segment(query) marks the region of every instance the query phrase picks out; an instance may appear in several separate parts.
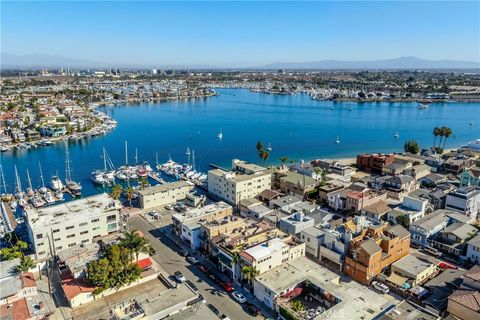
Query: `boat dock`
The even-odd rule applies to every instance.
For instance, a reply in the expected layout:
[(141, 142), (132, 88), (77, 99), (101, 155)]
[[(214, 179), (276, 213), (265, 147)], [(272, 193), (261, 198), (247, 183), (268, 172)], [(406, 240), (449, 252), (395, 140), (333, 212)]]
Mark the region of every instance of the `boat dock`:
[(209, 163), (209, 166), (213, 168), (218, 169), (225, 171), (230, 171), (230, 169), (227, 169), (213, 163)]
[(147, 177), (159, 183), (160, 184), (165, 184), (165, 181), (161, 178), (160, 177), (155, 175), (151, 173), (149, 173), (148, 172)]

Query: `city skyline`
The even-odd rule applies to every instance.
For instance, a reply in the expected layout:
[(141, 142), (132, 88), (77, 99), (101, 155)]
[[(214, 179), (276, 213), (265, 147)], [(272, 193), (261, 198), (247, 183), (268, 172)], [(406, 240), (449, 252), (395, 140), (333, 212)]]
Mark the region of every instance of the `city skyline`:
[(280, 2), (247, 3), (243, 2), (118, 2), (114, 4), (102, 2), (8, 2), (2, 2), (2, 54), (27, 55), (56, 55), (79, 60), (102, 63), (134, 65), (184, 65), (222, 67), (254, 67), (277, 62), (288, 63), (301, 63), (325, 60), (357, 61), (366, 60), (383, 60), (408, 56), (414, 56), (429, 60), (441, 60), (480, 61), (479, 2), (404, 2), (304, 2), (300, 3)]

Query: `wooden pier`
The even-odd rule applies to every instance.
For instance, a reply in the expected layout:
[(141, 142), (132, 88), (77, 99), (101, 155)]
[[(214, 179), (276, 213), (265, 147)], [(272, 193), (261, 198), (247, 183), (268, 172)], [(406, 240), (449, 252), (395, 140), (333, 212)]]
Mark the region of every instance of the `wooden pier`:
[(149, 178), (159, 183), (160, 184), (165, 184), (166, 182), (161, 178), (157, 176), (152, 174), (153, 173), (149, 173), (147, 174), (148, 178)]

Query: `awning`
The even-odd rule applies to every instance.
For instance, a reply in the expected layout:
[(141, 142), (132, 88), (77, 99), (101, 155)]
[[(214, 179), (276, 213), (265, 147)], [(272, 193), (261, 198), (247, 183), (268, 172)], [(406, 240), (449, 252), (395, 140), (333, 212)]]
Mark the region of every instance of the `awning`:
[(283, 298), (293, 298), (297, 297), (302, 293), (303, 289), (302, 287), (297, 287), (283, 295)]
[(140, 259), (137, 263), (137, 265), (138, 265), (140, 269), (144, 269), (151, 266), (152, 264), (152, 262), (150, 258), (146, 258), (141, 260)]
[(408, 279), (392, 272), (392, 274), (388, 277), (385, 279), (389, 282), (394, 284), (399, 287), (403, 287), (403, 286), (406, 282)]

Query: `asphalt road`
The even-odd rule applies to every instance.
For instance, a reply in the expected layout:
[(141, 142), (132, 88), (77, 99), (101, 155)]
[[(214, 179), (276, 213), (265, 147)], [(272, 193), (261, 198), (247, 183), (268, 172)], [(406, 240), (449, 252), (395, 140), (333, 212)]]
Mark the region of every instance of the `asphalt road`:
[(153, 258), (167, 272), (171, 275), (176, 271), (182, 272), (188, 280), (189, 280), (198, 288), (199, 292), (206, 300), (207, 304), (211, 304), (231, 319), (259, 319), (263, 317), (252, 317), (244, 310), (242, 306), (231, 298), (227, 293), (222, 290), (210, 279), (195, 266), (188, 263), (185, 259), (177, 253), (177, 246), (169, 238), (164, 235), (150, 223), (140, 216), (129, 217), (128, 226), (130, 230), (139, 230), (143, 232), (145, 236), (150, 240), (152, 246), (156, 252)]

